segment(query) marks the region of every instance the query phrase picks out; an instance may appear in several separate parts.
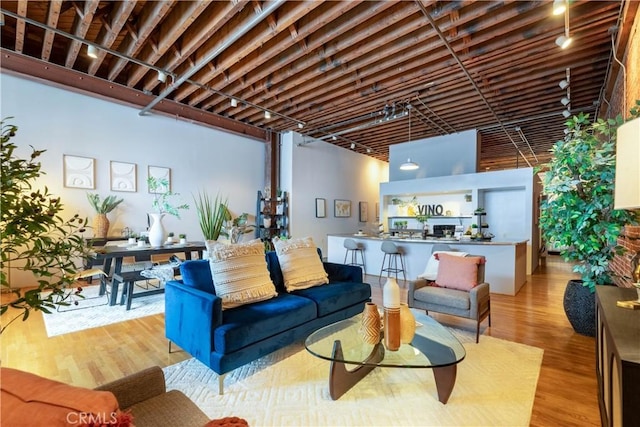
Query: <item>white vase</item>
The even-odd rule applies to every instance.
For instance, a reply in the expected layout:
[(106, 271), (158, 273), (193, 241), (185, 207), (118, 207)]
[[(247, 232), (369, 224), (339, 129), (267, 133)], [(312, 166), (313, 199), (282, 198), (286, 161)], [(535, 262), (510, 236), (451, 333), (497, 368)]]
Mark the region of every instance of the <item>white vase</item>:
[(162, 223), (162, 219), (164, 218), (165, 214), (152, 213), (153, 214), (149, 214), (153, 221), (151, 226), (149, 230), (149, 242), (152, 247), (161, 247), (165, 241), (165, 231), (164, 227)]

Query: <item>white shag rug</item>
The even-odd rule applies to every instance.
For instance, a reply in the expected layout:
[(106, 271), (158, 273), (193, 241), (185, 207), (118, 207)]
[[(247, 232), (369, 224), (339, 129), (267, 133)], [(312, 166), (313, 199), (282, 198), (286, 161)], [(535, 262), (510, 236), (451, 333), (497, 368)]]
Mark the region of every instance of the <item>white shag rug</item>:
[(432, 369), (376, 368), (337, 401), (331, 400), (328, 388), (329, 362), (315, 357), (308, 353), (300, 342), (226, 374), (224, 395), (218, 395), (218, 375), (194, 358), (164, 368), (168, 388), (181, 390), (188, 396), (212, 419), (233, 416), (244, 418), (251, 427), (268, 426), (525, 426), (529, 424), (543, 353), (542, 349), (481, 335), (480, 344), (475, 344), (475, 334), (466, 331), (452, 330), (465, 347), (467, 356), (458, 366), (456, 383), (447, 404), (439, 403)]
[[(102, 326), (160, 313), (164, 313), (165, 301), (164, 294), (155, 294), (132, 299), (131, 309), (127, 311), (125, 305), (120, 305), (120, 291), (118, 296), (117, 305), (109, 306), (107, 301), (108, 295), (99, 296), (99, 285), (83, 286), (82, 294), (86, 298), (71, 298), (71, 306), (62, 306), (59, 311), (54, 310), (50, 313), (43, 313), (43, 318), (48, 337), (50, 337)], [(135, 285), (133, 294), (145, 291)], [(77, 300), (77, 305), (72, 303)]]

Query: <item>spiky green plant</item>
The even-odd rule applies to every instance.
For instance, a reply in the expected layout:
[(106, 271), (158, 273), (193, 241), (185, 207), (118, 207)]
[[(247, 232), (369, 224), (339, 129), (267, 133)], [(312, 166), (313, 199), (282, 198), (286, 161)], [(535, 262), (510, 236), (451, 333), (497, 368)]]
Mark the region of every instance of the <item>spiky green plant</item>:
[(96, 193), (87, 193), (87, 197), (89, 202), (94, 209), (98, 214), (106, 214), (114, 210), (119, 204), (123, 202), (122, 198), (118, 199), (116, 196), (112, 195), (107, 196), (104, 200), (100, 201), (100, 195)]
[(204, 191), (200, 191), (197, 196), (194, 196), (194, 201), (198, 217), (200, 228), (203, 233), (205, 240), (218, 240), (225, 222), (230, 219), (230, 214), (227, 207), (227, 199), (223, 199), (218, 193), (214, 198)]

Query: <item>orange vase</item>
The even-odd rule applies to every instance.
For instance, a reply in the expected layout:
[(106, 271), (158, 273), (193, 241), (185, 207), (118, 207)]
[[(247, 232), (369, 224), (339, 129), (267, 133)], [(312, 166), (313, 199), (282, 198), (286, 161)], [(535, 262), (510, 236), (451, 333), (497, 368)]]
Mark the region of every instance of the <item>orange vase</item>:
[(375, 345), (379, 343), (381, 338), (380, 335), (381, 326), (380, 315), (376, 304), (368, 301), (365, 305), (362, 315), (361, 323), (359, 331), (360, 336), (365, 343)]

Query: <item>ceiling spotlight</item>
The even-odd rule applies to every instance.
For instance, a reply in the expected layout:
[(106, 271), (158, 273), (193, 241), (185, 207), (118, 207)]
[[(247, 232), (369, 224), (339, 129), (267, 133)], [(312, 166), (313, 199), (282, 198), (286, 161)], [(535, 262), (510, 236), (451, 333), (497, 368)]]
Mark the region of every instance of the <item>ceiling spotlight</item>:
[(167, 74), (162, 71), (159, 70), (158, 72), (157, 79), (160, 82), (165, 83), (167, 79)]
[(233, 98), (232, 99), (231, 97), (230, 102), (231, 107), (237, 107), (238, 103), (237, 99)]
[(303, 129), (304, 127), (304, 123), (301, 122), (300, 121), (297, 125), (299, 129)]
[(560, 15), (564, 13), (566, 9), (566, 5), (565, 0), (554, 0), (553, 4), (553, 8), (552, 11), (553, 15)]
[(560, 102), (565, 106), (569, 104), (570, 103), (570, 99), (567, 97), (563, 97)]
[(564, 36), (561, 36), (557, 37), (555, 43), (560, 47), (563, 49), (567, 48), (571, 43), (572, 39), (569, 37), (562, 35)]
[(566, 80), (561, 80), (559, 84), (559, 87), (562, 89), (564, 89), (569, 86), (569, 82)]
[(89, 56), (91, 58), (96, 59), (98, 56), (98, 51), (96, 47), (92, 45), (87, 45), (87, 56)]
[(264, 118), (266, 119), (270, 119), (271, 117), (271, 113), (269, 111), (265, 111), (264, 114)]
[(355, 143), (351, 143), (350, 146), (351, 150), (354, 150), (356, 146)]
[(568, 110), (564, 110), (562, 113), (562, 114), (565, 118), (569, 118), (571, 116), (571, 112)]
[(419, 165), (416, 163), (414, 161), (413, 163), (409, 157), (407, 160), (407, 162), (401, 164), (400, 166), (400, 170), (410, 171), (411, 170), (415, 170), (419, 169)]
[(334, 134), (332, 137), (333, 142), (334, 141), (338, 139), (337, 138)]
[(372, 149), (371, 148), (367, 148), (366, 151), (368, 154), (372, 153)]

